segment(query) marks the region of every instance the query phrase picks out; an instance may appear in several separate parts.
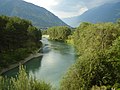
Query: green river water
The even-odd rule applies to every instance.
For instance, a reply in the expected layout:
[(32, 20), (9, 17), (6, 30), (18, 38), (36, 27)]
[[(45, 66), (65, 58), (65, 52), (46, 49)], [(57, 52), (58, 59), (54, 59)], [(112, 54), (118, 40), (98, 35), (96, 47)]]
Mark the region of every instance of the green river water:
[[(33, 76), (37, 78), (35, 79), (42, 80), (43, 80), (47, 82), (52, 83), (50, 84), (54, 87), (59, 87), (60, 81), (68, 69), (75, 61), (77, 57), (76, 56), (75, 52), (74, 47), (70, 45), (63, 42), (52, 41), (48, 41), (48, 40), (44, 38), (43, 41), (43, 43), (47, 43), (46, 44), (43, 49), (43, 55), (39, 57), (32, 59), (26, 63), (25, 64), (26, 69), (27, 73), (28, 73)], [(15, 68), (3, 74), (6, 75), (9, 77), (14, 76), (17, 74), (18, 70), (18, 68)]]

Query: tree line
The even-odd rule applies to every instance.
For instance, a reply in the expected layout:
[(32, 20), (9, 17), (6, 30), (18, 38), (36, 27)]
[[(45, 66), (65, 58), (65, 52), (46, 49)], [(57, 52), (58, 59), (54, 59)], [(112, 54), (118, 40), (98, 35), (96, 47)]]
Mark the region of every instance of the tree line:
[(0, 15), (0, 69), (8, 67), (9, 65), (20, 61), (21, 60), (22, 60), (26, 57), (31, 53), (37, 49), (41, 47), (42, 44), (41, 43), (39, 40), (40, 40), (42, 35), (40, 30), (33, 26), (31, 22), (27, 20), (19, 18), (20, 17), (10, 17), (2, 15), (1, 17)]
[(100, 23), (94, 24), (86, 22), (84, 22), (75, 30), (70, 39), (72, 39), (78, 55), (79, 55), (79, 57), (75, 64), (68, 70), (66, 74), (63, 78), (61, 84), (61, 90), (102, 90), (111, 90), (111, 88), (115, 88), (113, 89), (118, 90), (120, 87), (120, 21), (119, 21), (115, 23), (107, 22), (109, 23)]
[(56, 26), (52, 27), (46, 30), (43, 30), (42, 33), (45, 34), (49, 35), (49, 38), (50, 40), (63, 41), (67, 40), (69, 35), (71, 34), (71, 29), (69, 27), (65, 26)]

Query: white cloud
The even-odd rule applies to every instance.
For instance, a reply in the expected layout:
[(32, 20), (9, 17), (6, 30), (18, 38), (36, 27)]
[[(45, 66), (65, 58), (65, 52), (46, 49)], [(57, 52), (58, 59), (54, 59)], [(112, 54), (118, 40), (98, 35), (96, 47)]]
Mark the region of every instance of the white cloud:
[(54, 12), (55, 11), (51, 8), (58, 5), (61, 0), (24, 0), (24, 1), (32, 3), (38, 6), (46, 8), (48, 10), (56, 15), (56, 16), (61, 17), (63, 16), (59, 14), (60, 13)]
[(29, 2), (30, 2), (34, 4), (45, 8), (49, 10), (52, 6), (54, 6), (58, 4), (58, 0), (23, 0)]
[(85, 12), (85, 11), (89, 9), (103, 4), (109, 2), (113, 2), (118, 1), (120, 0), (23, 0), (29, 2), (30, 2), (34, 4), (45, 8), (53, 13), (57, 16), (61, 18), (73, 17), (74, 16), (80, 15)]
[(84, 12), (88, 10), (86, 7), (84, 7), (77, 10), (78, 11), (70, 12), (58, 11), (57, 10), (54, 14), (58, 15), (58, 17), (62, 18), (66, 18), (80, 15), (84, 13)]

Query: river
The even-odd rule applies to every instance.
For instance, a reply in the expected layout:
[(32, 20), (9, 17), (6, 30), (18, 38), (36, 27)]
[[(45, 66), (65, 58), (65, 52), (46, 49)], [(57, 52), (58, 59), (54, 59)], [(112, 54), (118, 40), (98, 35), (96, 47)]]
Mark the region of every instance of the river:
[[(43, 43), (46, 43), (44, 48), (43, 49), (43, 55), (39, 57), (32, 59), (26, 63), (25, 64), (26, 69), (27, 73), (28, 73), (33, 76), (37, 78), (35, 79), (42, 80), (43, 80), (47, 82), (52, 83), (50, 84), (54, 87), (59, 87), (59, 83), (62, 78), (70, 66), (74, 63), (76, 59), (76, 55), (75, 52), (74, 47), (70, 45), (63, 42), (52, 41), (48, 41), (48, 40), (44, 38), (43, 41)], [(9, 77), (14, 76), (17, 74), (18, 70), (18, 68), (15, 68), (3, 74), (6, 75)]]

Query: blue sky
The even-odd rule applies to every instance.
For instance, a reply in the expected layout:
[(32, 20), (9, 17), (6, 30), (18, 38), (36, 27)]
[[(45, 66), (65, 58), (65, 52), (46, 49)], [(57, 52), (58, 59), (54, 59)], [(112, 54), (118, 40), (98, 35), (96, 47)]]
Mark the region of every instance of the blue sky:
[(66, 18), (80, 15), (86, 11), (91, 8), (96, 7), (105, 3), (112, 3), (120, 1), (120, 0), (23, 0), (29, 2), (30, 2), (34, 4), (45, 8), (53, 13), (57, 16), (61, 18)]

